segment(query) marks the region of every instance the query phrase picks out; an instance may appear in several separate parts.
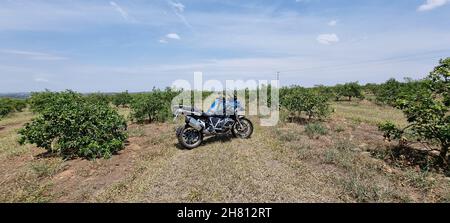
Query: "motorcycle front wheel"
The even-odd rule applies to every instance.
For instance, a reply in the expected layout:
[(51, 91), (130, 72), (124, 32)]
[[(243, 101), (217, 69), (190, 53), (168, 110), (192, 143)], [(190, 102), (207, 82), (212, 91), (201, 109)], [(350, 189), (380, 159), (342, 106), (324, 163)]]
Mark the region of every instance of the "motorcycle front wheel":
[(199, 131), (190, 126), (183, 126), (185, 127), (181, 127), (177, 130), (177, 134), (178, 140), (181, 146), (187, 149), (193, 149), (201, 145), (201, 144), (203, 140), (203, 134)]
[(233, 127), (232, 132), (234, 136), (240, 138), (245, 139), (250, 138), (253, 132), (253, 125), (251, 121), (246, 118), (241, 118), (238, 123), (237, 121)]

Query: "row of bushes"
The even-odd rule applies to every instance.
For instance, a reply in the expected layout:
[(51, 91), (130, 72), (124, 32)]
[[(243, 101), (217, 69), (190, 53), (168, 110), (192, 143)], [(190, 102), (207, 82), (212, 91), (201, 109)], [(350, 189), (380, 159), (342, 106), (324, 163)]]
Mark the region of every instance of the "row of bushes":
[[(181, 91), (168, 88), (164, 90), (154, 89), (150, 92), (129, 94), (128, 91), (116, 94), (109, 94), (96, 93), (84, 95), (78, 94), (83, 100), (100, 105), (108, 105), (112, 104), (117, 107), (131, 107), (131, 119), (136, 122), (141, 123), (146, 122), (164, 122), (168, 120), (172, 117), (171, 106), (172, 99), (181, 93)], [(43, 92), (34, 92), (29, 99), (30, 108), (33, 112), (40, 113), (49, 108), (50, 103), (60, 97), (60, 94), (46, 90)], [(210, 95), (213, 92), (202, 92), (204, 98)], [(194, 93), (191, 91), (191, 102), (193, 102)]]
[(425, 78), (420, 80), (405, 79), (403, 82), (391, 79), (381, 84), (366, 84), (364, 87), (355, 82), (342, 85), (337, 85), (333, 87), (317, 86), (309, 89), (298, 87), (282, 88), (280, 92), (280, 97), (281, 105), (287, 109), (292, 114), (299, 116), (303, 113), (310, 119), (326, 117), (330, 112), (329, 100), (332, 98), (339, 100), (343, 97), (347, 97), (350, 101), (354, 98), (364, 98), (366, 94), (373, 96), (373, 100), (379, 104), (392, 106), (400, 110), (404, 113), (408, 123), (407, 126), (400, 127), (391, 122), (384, 122), (379, 124), (379, 130), (383, 132), (385, 137), (390, 140), (395, 139), (400, 140), (404, 146), (410, 142), (417, 141), (429, 145), (433, 148), (440, 147), (440, 155), (438, 160), (440, 164), (448, 165), (448, 152), (450, 148), (450, 57), (440, 61), (438, 66)]
[[(171, 104), (173, 99), (177, 96), (183, 91), (179, 90), (174, 90), (167, 88), (164, 90), (154, 89), (150, 92), (147, 93), (133, 94), (130, 103), (131, 112), (131, 116), (132, 120), (139, 123), (148, 122), (165, 122), (173, 118)], [(190, 106), (194, 106), (194, 99), (195, 91), (186, 91), (187, 96), (190, 97)], [(214, 92), (208, 91), (200, 92), (203, 100)]]
[[(296, 86), (280, 88), (280, 104), (294, 115), (296, 114), (300, 115), (305, 114), (309, 118), (322, 118), (327, 116), (330, 112), (329, 100), (333, 99), (338, 101), (344, 98), (351, 101), (354, 98), (363, 99), (365, 94), (374, 94), (377, 103), (395, 106), (396, 101), (409, 94), (409, 92), (417, 92), (417, 89), (423, 87), (423, 81), (416, 81), (400, 82), (392, 79), (382, 84), (369, 84), (362, 86), (355, 82), (340, 84), (331, 87), (319, 86), (312, 88), (304, 88)], [(148, 122), (159, 121), (163, 122), (167, 120), (171, 117), (170, 106), (171, 100), (181, 92), (168, 89), (164, 90), (154, 90), (148, 93), (130, 94), (126, 91), (118, 94), (112, 94), (110, 95), (98, 93), (86, 95), (85, 98), (93, 103), (107, 105), (111, 103), (118, 107), (131, 107), (133, 120), (139, 122), (150, 121)], [(33, 93), (30, 100), (31, 109), (35, 112), (40, 112), (46, 109), (45, 105), (47, 101), (52, 101), (55, 95), (49, 91)], [(268, 103), (270, 107), (270, 89)], [(206, 96), (212, 92), (206, 92)], [(2, 108), (10, 108), (3, 105)]]
[[(85, 99), (93, 103), (109, 105), (111, 103), (117, 107), (122, 106), (124, 107), (129, 105), (131, 103), (132, 97), (126, 90), (125, 92), (114, 94), (95, 93), (84, 95)], [(46, 103), (51, 100), (55, 95), (52, 91), (47, 90), (43, 92), (33, 92), (29, 100), (31, 107), (34, 112), (39, 112), (45, 109)]]
[(5, 117), (11, 113), (14, 112), (20, 112), (27, 107), (27, 103), (26, 100), (18, 99), (4, 98), (0, 98), (0, 119)]
[(417, 80), (407, 79), (403, 82), (398, 81), (395, 79), (391, 79), (380, 85), (369, 85), (367, 91), (371, 92), (375, 97), (375, 101), (379, 104), (383, 104), (392, 106), (396, 105), (398, 100), (400, 100), (405, 97), (426, 88), (426, 81), (422, 80)]
[[(310, 89), (336, 101), (344, 100), (351, 101), (355, 98), (362, 100), (367, 98), (381, 105), (385, 105), (396, 106), (397, 101), (415, 92), (421, 91), (423, 89), (427, 88), (426, 80), (414, 80), (406, 77), (403, 82), (392, 78), (384, 83), (378, 84), (369, 83), (361, 86), (358, 82), (351, 82), (343, 84), (338, 84), (334, 86), (321, 86), (323, 85), (316, 86)], [(299, 87), (293, 86), (294, 87), (284, 88), (283, 89), (297, 88)]]
[(307, 116), (309, 120), (315, 118), (321, 119), (326, 117), (331, 113), (332, 109), (330, 109), (330, 101), (333, 100), (337, 101), (344, 100), (352, 101), (352, 99), (356, 98), (361, 100), (366, 98), (366, 95), (374, 96), (369, 98), (379, 104), (386, 105), (395, 106), (397, 101), (401, 100), (415, 92), (419, 92), (426, 87), (425, 81), (421, 80), (416, 81), (408, 79), (404, 82), (400, 82), (394, 79), (391, 79), (386, 82), (381, 84), (371, 84), (361, 85), (357, 82), (353, 82), (331, 86), (317, 86), (310, 88), (305, 88), (297, 86), (285, 87), (280, 89), (280, 105), (287, 110), (290, 116), (294, 116), (299, 117), (303, 114)]
[[(309, 89), (295, 86), (280, 89), (280, 102), (283, 107), (288, 110), (291, 116), (298, 116), (305, 115), (310, 119), (317, 118), (321, 119), (327, 117), (331, 112), (329, 100), (333, 98), (339, 100), (347, 97), (349, 101), (353, 98), (363, 98), (362, 87), (356, 82), (330, 87), (320, 86)], [(110, 95), (98, 93), (86, 95), (85, 99), (94, 103), (106, 105), (110, 103), (114, 104), (115, 106), (130, 107), (132, 120), (140, 123), (146, 122), (163, 122), (168, 120), (172, 117), (170, 105), (173, 98), (178, 95), (181, 91), (175, 91), (168, 88), (164, 90), (159, 90), (155, 89), (151, 92), (146, 93), (130, 94), (126, 92)], [(31, 109), (37, 113), (45, 109), (45, 102), (53, 100), (54, 93), (46, 90), (45, 92), (33, 93), (30, 100)], [(270, 92), (271, 88), (269, 85), (268, 90), (269, 95), (268, 100), (269, 107), (271, 103)], [(212, 92), (203, 92), (203, 97), (209, 96)], [(248, 96), (248, 90), (246, 90), (246, 96)], [(195, 95), (191, 92), (192, 97)]]

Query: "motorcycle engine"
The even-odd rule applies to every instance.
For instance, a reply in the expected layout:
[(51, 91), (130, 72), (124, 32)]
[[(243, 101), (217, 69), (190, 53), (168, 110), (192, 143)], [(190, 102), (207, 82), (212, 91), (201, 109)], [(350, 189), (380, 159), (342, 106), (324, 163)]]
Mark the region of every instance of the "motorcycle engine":
[(230, 118), (226, 118), (224, 121), (223, 128), (226, 129), (231, 129), (233, 126), (235, 122), (234, 120)]
[[(215, 130), (213, 131), (222, 132), (229, 130), (234, 124), (234, 120), (230, 118), (225, 118), (211, 117), (209, 121), (211, 122), (209, 123), (212, 128), (210, 128)], [(213, 132), (212, 130), (211, 132)]]

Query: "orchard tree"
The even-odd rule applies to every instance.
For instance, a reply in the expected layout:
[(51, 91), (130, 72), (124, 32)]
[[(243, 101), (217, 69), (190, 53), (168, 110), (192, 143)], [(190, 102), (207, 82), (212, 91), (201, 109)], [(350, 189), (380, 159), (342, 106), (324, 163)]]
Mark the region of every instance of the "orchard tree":
[(440, 60), (440, 63), (422, 83), (425, 87), (416, 88), (414, 91), (407, 91), (409, 93), (396, 101), (396, 106), (404, 112), (410, 125), (401, 130), (391, 123), (384, 123), (379, 126), (380, 130), (385, 131), (385, 137), (389, 139), (393, 138), (398, 139), (403, 138), (406, 132), (410, 132), (420, 140), (438, 143), (440, 146), (440, 159), (441, 163), (447, 162), (447, 155), (450, 145), (450, 58)]
[(14, 111), (14, 107), (12, 105), (8, 100), (4, 98), (0, 98), (0, 119), (1, 119), (5, 117), (9, 114)]
[(27, 104), (26, 100), (20, 99), (12, 99), (11, 102), (14, 109), (14, 111), (18, 112), (22, 112), (27, 106)]
[(91, 102), (96, 104), (109, 105), (110, 101), (111, 101), (109, 96), (103, 93), (92, 93), (85, 96), (87, 100)]
[(354, 98), (360, 98), (360, 99), (364, 98), (362, 90), (362, 88), (359, 84), (358, 82), (352, 82), (342, 85), (336, 85), (335, 88), (335, 94), (337, 102), (341, 97), (348, 97), (348, 100), (351, 101), (353, 97)]
[(387, 81), (379, 86), (374, 92), (376, 97), (377, 102), (393, 106), (396, 106), (397, 100), (407, 97), (409, 95), (414, 94), (414, 92), (421, 91), (422, 88), (427, 88), (426, 81), (422, 80), (414, 80), (410, 78), (405, 78), (404, 82), (400, 82), (392, 78)]
[(20, 99), (4, 98), (0, 98), (0, 118), (2, 118), (13, 112), (21, 112), (25, 107), (26, 109), (27, 104), (25, 100)]
[(124, 107), (130, 104), (130, 103), (132, 99), (131, 95), (127, 92), (129, 91), (125, 91), (125, 92), (120, 93), (113, 96), (112, 101), (113, 104), (117, 107), (121, 106)]
[(118, 151), (124, 148), (124, 143), (127, 137), (126, 128), (126, 121), (118, 112), (108, 105), (91, 101), (79, 94), (71, 91), (57, 93), (45, 92), (45, 98), (52, 98), (52, 101), (45, 102), (45, 109), (39, 109), (38, 115), (18, 131), (20, 136), (19, 142), (23, 144), (27, 143), (34, 144), (38, 147), (42, 148), (66, 158), (81, 157), (92, 159), (101, 157), (108, 158)]
[(60, 93), (54, 92), (49, 91), (51, 90), (46, 89), (45, 91), (41, 92), (33, 92), (32, 91), (31, 96), (29, 99), (30, 108), (33, 112), (38, 113), (44, 111)]
[(319, 93), (323, 95), (329, 97), (327, 98), (332, 99), (335, 95), (334, 90), (333, 92), (333, 87), (326, 86), (322, 85), (317, 85), (313, 87), (313, 91), (314, 90)]
[(329, 99), (327, 95), (313, 89), (307, 89), (299, 87), (295, 87), (287, 90), (287, 88), (282, 89), (281, 105), (285, 107), (292, 114), (299, 116), (303, 114), (307, 116), (309, 120), (316, 118), (320, 119), (325, 118), (331, 113), (331, 109), (329, 103)]
[(374, 83), (367, 83), (367, 84), (363, 86), (363, 90), (366, 92), (368, 92), (375, 95), (378, 89), (379, 89), (379, 85)]
[(158, 121), (159, 122), (164, 122), (168, 120), (171, 115), (171, 111), (170, 107), (171, 103), (171, 99), (169, 96), (167, 91), (163, 91), (154, 89), (151, 93), (146, 93), (138, 94), (134, 95), (131, 104), (132, 115), (130, 116), (139, 123), (143, 123), (146, 119), (150, 122)]
[(381, 103), (390, 105), (395, 106), (396, 100), (397, 100), (400, 93), (402, 84), (400, 82), (393, 78), (392, 78), (380, 85), (378, 90), (374, 92), (376, 97), (376, 100)]

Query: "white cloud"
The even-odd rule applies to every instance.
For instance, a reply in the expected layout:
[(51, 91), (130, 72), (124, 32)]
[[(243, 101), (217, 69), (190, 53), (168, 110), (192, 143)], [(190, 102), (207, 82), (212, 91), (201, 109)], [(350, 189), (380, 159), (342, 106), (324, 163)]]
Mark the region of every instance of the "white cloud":
[(119, 13), (124, 20), (131, 22), (135, 22), (135, 20), (129, 16), (128, 12), (126, 11), (120, 6), (115, 2), (114, 1), (110, 1), (110, 5)]
[(181, 38), (178, 34), (174, 33), (170, 33), (165, 36), (170, 39), (180, 40)]
[(39, 77), (35, 77), (34, 80), (35, 82), (44, 83), (48, 83), (51, 82), (47, 79)]
[(180, 13), (184, 12), (185, 7), (182, 3), (169, 1), (169, 5), (173, 7), (175, 9), (176, 9), (178, 13)]
[(336, 26), (338, 22), (337, 20), (332, 20), (327, 24), (330, 26)]
[(163, 44), (167, 44), (169, 42), (165, 39), (161, 39), (160, 38), (159, 43)]
[(26, 57), (26, 58), (34, 60), (46, 60), (50, 61), (63, 60), (67, 60), (68, 58), (60, 56), (57, 56), (45, 53), (28, 51), (16, 50), (0, 50), (0, 53), (8, 54), (13, 55)]
[(450, 0), (427, 0), (425, 3), (420, 6), (419, 5), (418, 11), (427, 11), (432, 10), (439, 7), (443, 6), (450, 2)]
[(183, 23), (186, 27), (191, 28), (193, 27), (191, 25), (182, 13), (184, 12), (185, 8), (185, 7), (182, 3), (176, 2), (171, 1), (169, 0), (168, 3), (171, 7), (172, 8), (174, 13)]
[(317, 37), (317, 41), (322, 44), (327, 45), (328, 45), (339, 42), (340, 41), (339, 37), (335, 34), (334, 33), (332, 34), (322, 34)]

